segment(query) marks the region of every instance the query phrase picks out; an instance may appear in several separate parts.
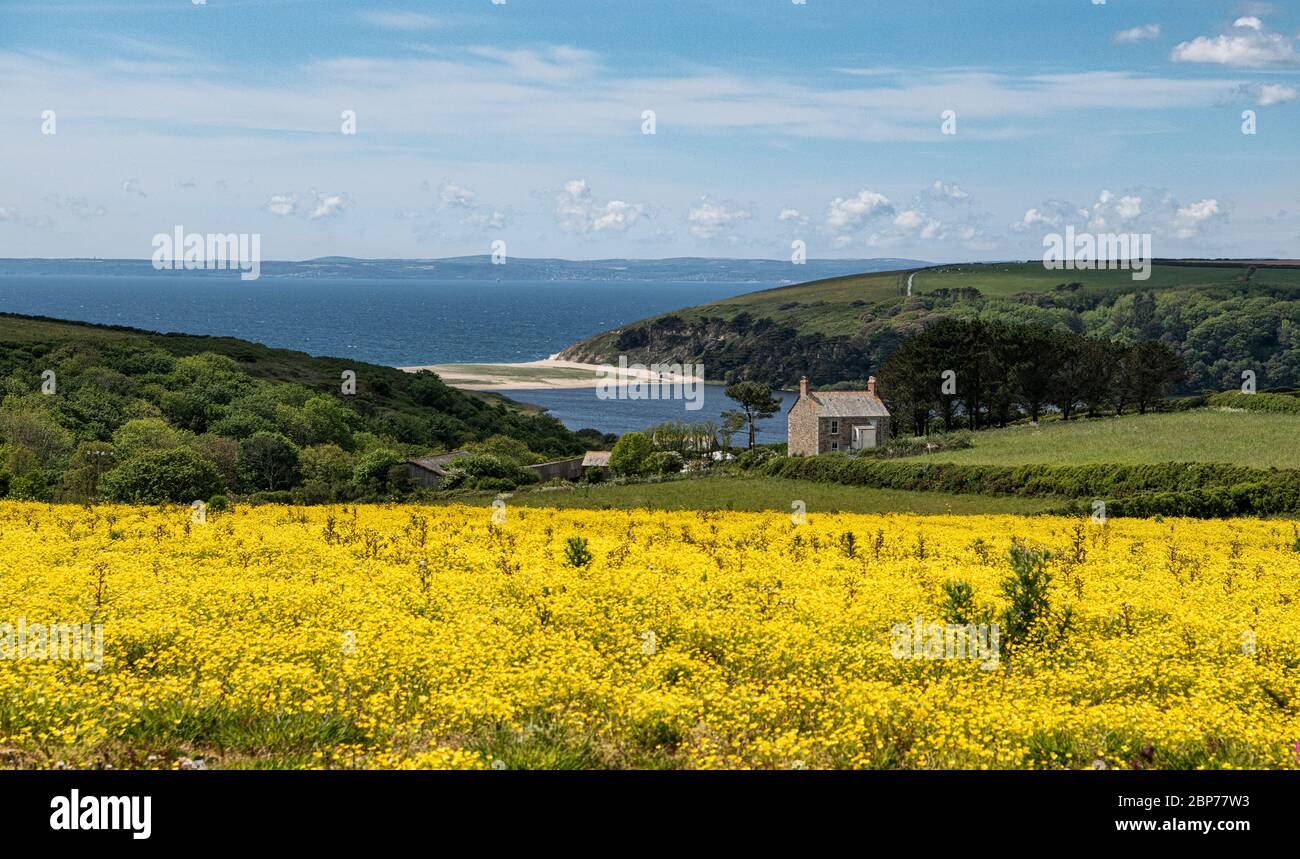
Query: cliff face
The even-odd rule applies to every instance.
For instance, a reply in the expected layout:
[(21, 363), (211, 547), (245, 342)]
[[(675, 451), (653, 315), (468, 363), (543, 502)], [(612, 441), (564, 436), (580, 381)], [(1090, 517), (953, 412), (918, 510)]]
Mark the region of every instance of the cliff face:
[(634, 363), (701, 363), (709, 381), (728, 382), (746, 380), (759, 381), (778, 387), (793, 387), (805, 374), (814, 385), (828, 385), (849, 380), (862, 380), (876, 370), (901, 339), (881, 330), (865, 336), (828, 336), (817, 333), (801, 334), (795, 327), (763, 319), (707, 317), (687, 319), (673, 315), (631, 324), (577, 343), (560, 352), (560, 358), (591, 363), (617, 363), (621, 355)]

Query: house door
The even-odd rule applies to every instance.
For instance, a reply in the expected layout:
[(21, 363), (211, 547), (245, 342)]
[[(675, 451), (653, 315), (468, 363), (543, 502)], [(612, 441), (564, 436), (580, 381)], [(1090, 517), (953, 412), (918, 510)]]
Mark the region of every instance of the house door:
[(874, 425), (860, 425), (853, 428), (852, 448), (857, 449), (872, 448), (877, 447), (876, 430)]

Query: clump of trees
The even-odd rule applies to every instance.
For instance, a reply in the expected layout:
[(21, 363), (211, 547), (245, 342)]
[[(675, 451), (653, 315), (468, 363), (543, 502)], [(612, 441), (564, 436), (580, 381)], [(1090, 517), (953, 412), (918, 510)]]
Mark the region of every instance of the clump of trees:
[(717, 423), (708, 420), (697, 422), (666, 422), (649, 428), (642, 432), (626, 432), (611, 449), (610, 470), (619, 475), (626, 477), (675, 474), (689, 468), (700, 468), (712, 461), (716, 453), (723, 449), (718, 439), (723, 430)]
[(1162, 342), (1145, 341), (1130, 345), (1094, 339), (1060, 330), (988, 320), (944, 318), (899, 346), (880, 370), (881, 394), (893, 413), (895, 430), (921, 435), (927, 433), (936, 420), (947, 430), (962, 427), (976, 430), (1005, 424), (1026, 417), (1036, 422), (1046, 411), (1056, 410), (1066, 421), (1083, 411), (1092, 416), (1112, 410), (1119, 415), (1128, 409), (1145, 412), (1164, 400), (1172, 388), (1186, 378), (1182, 360), (1174, 350)]

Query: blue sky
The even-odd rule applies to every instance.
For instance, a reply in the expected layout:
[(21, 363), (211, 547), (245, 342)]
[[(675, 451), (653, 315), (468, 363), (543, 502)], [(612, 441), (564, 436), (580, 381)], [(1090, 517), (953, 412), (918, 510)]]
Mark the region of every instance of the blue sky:
[[(972, 2), (790, 0), (350, 2), (292, 0), (107, 0), (76, 2), (3, 0), (0, 7), (0, 125), (8, 176), (0, 188), (0, 256), (148, 258), (153, 235), (179, 224), (192, 231), (261, 233), (264, 258), (445, 256), (484, 253), (502, 239), (512, 256), (586, 258), (696, 255), (787, 258), (796, 239), (815, 257), (905, 256), (943, 261), (1039, 257), (1044, 235), (1070, 225), (1095, 232), (1150, 232), (1156, 256), (1300, 256), (1300, 11), (1288, 3), (1055, 0)], [(1245, 110), (1254, 111), (1256, 134), (1242, 134)], [(355, 134), (343, 134), (344, 111), (355, 111)], [(643, 134), (645, 111), (654, 111), (655, 134)], [(955, 133), (944, 134), (943, 112), (955, 115)]]

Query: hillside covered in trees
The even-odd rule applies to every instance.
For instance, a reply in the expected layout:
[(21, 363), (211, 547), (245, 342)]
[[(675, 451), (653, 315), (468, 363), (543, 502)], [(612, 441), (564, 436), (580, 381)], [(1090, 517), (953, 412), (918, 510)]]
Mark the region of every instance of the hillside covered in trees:
[[(227, 493), (289, 493), (308, 502), (389, 497), (406, 493), (404, 458), (480, 444), (509, 461), (486, 464), (505, 471), (521, 463), (581, 453), (587, 445), (554, 419), (449, 388), (433, 373), (408, 374), (393, 368), (272, 348), (232, 338), (169, 334), (0, 314), (0, 495), (26, 499), (82, 501), (98, 498), (128, 501), (195, 500)], [(356, 375), (354, 394), (347, 386), (349, 372)]]
[(574, 344), (561, 353), (563, 358), (601, 363), (626, 354), (631, 362), (701, 362), (710, 381), (750, 379), (790, 389), (806, 374), (814, 385), (857, 384), (880, 369), (901, 343), (943, 319), (954, 318), (1036, 326), (1129, 346), (1151, 340), (1168, 345), (1181, 359), (1188, 372), (1175, 391), (1188, 393), (1239, 387), (1244, 369), (1255, 372), (1261, 387), (1300, 387), (1300, 269), (1226, 263), (1210, 265), (1154, 264), (1149, 281), (1134, 281), (1126, 270), (1056, 272), (1035, 263), (961, 265), (832, 279), (751, 293), (633, 323)]

